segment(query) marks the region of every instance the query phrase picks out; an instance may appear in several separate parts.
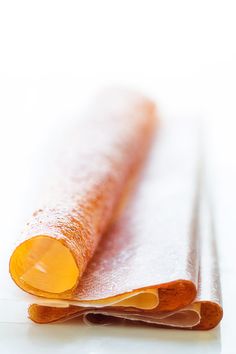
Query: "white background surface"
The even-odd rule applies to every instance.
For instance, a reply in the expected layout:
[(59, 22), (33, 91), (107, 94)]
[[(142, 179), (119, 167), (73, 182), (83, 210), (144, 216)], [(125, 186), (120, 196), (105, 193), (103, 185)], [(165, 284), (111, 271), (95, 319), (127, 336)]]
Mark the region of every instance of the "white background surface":
[[(235, 298), (236, 294), (235, 275), (236, 270), (235, 251), (236, 218), (235, 214), (236, 186), (236, 163), (235, 159), (236, 143), (235, 101), (236, 71), (235, 23), (236, 6), (234, 1), (122, 1), (4, 1), (0, 2), (0, 188), (0, 210), (1, 226), (0, 249), (0, 307), (2, 322), (0, 326), (0, 353), (34, 354), (43, 353), (127, 353), (133, 351), (137, 353), (200, 353), (235, 353)], [(210, 177), (210, 187), (214, 202), (216, 232), (218, 240), (225, 315), (221, 327), (205, 333), (133, 327), (86, 328), (75, 323), (52, 326), (39, 326), (29, 323), (22, 323), (22, 313), (11, 314), (21, 323), (6, 323), (7, 316), (17, 296), (17, 290), (12, 286), (7, 274), (9, 252), (36, 200), (37, 188), (48, 146), (53, 146), (54, 135), (60, 136), (64, 126), (69, 126), (71, 121), (79, 116), (83, 106), (94, 91), (101, 86), (117, 83), (139, 88), (153, 96), (159, 103), (160, 112), (163, 118), (171, 116), (195, 116), (204, 121), (206, 136)]]

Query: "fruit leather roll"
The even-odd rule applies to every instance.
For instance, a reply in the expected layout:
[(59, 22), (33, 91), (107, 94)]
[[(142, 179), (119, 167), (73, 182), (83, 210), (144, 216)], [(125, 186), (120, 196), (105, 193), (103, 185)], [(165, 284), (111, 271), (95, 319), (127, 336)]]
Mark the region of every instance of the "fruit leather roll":
[(74, 299), (78, 297), (78, 285), (88, 264), (94, 253), (101, 237), (116, 218), (129, 193), (148, 152), (155, 131), (156, 121), (156, 114), (155, 105), (147, 98), (135, 92), (121, 89), (112, 89), (101, 92), (85, 114), (84, 118), (71, 136), (69, 143), (64, 143), (50, 191), (34, 213), (27, 224), (22, 236), (23, 240), (15, 249), (10, 260), (10, 274), (17, 285), (29, 293), (50, 298)]
[(162, 127), (157, 140), (141, 178), (122, 214), (99, 244), (96, 252), (90, 262), (77, 287), (70, 301), (63, 301), (42, 299), (30, 307), (29, 312), (30, 318), (36, 322), (43, 323), (66, 320), (74, 317), (81, 316), (88, 322), (104, 322), (120, 318), (162, 325), (177, 326), (190, 328), (199, 324), (201, 304), (193, 302), (197, 294), (199, 270), (199, 233), (197, 232), (199, 195), (199, 157), (198, 134), (194, 125), (188, 121), (176, 121)]

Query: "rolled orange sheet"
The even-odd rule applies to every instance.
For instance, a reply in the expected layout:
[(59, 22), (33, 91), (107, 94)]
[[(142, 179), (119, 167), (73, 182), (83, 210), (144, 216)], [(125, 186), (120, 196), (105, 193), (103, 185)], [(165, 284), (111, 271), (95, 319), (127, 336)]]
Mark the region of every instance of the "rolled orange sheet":
[[(101, 241), (94, 256), (88, 266), (70, 301), (63, 301), (42, 299), (30, 307), (29, 314), (32, 320), (39, 323), (62, 321), (72, 318), (82, 316), (86, 322), (105, 322), (119, 318), (171, 327), (208, 329), (216, 325), (221, 317), (221, 308), (218, 304), (217, 294), (214, 299), (206, 288), (206, 283), (215, 282), (215, 291), (218, 285), (214, 280), (216, 273), (212, 273), (210, 268), (206, 269), (200, 265), (201, 277), (199, 281), (199, 240), (202, 230), (198, 228), (199, 220), (199, 156), (198, 135), (194, 126), (188, 121), (172, 123), (165, 128), (163, 127), (140, 182), (124, 212), (109, 232)], [(212, 309), (212, 305), (218, 307), (211, 321), (206, 309)], [(206, 244), (201, 244), (206, 253), (210, 252), (208, 237), (203, 237)], [(215, 259), (211, 257), (209, 262)]]
[(156, 119), (156, 113), (155, 106), (150, 100), (135, 92), (119, 89), (103, 91), (91, 106), (70, 142), (64, 146), (51, 191), (43, 204), (39, 206), (26, 226), (22, 236), (23, 241), (14, 251), (10, 260), (10, 274), (17, 285), (29, 293), (50, 298), (75, 299), (78, 284), (94, 252), (101, 237), (106, 231), (116, 217), (129, 192), (146, 157), (155, 131)]

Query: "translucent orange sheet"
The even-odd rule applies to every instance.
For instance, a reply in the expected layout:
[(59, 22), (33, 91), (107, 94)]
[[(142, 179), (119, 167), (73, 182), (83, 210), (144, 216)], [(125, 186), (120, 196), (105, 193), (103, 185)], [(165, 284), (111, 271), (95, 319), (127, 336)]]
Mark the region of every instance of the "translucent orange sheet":
[[(31, 292), (44, 297), (36, 299), (29, 309), (29, 318), (38, 323), (63, 321), (76, 317), (82, 318), (86, 323), (108, 323), (120, 320), (128, 320), (156, 325), (194, 329), (209, 329), (217, 325), (223, 315), (220, 303), (218, 273), (215, 265), (216, 259), (212, 245), (212, 235), (209, 228), (210, 218), (208, 212), (200, 213), (200, 178), (198, 135), (195, 127), (188, 121), (176, 121), (161, 127), (158, 137), (138, 184), (130, 183), (128, 190), (129, 200), (123, 211), (116, 221), (109, 229), (96, 247), (96, 252), (92, 255), (80, 280), (69, 292), (53, 294), (30, 289)], [(124, 199), (121, 192), (117, 206)], [(110, 213), (110, 220), (114, 219), (114, 214)], [(68, 229), (71, 224), (67, 221)]]

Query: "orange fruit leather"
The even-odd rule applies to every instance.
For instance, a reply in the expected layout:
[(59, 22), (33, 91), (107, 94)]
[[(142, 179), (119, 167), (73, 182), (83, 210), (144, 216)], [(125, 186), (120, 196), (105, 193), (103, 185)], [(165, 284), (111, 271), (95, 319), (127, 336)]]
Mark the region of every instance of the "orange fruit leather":
[(29, 293), (49, 298), (73, 299), (73, 293), (81, 278), (89, 261), (93, 255), (100, 239), (119, 212), (129, 193), (130, 187), (134, 182), (147, 155), (155, 131), (156, 121), (156, 109), (152, 101), (136, 92), (120, 89), (104, 90), (90, 106), (69, 144), (65, 145), (58, 168), (58, 173), (54, 180), (53, 192), (35, 212), (27, 224), (22, 236), (24, 241), (15, 248), (10, 260), (10, 273), (13, 279), (18, 286)]
[(131, 320), (136, 323), (142, 323), (186, 329), (209, 329), (215, 327), (222, 318), (222, 309), (220, 299), (220, 283), (211, 224), (211, 217), (206, 200), (202, 200), (202, 185), (200, 181), (198, 132), (195, 125), (185, 120), (178, 120), (162, 126), (155, 145), (140, 180), (123, 212), (99, 244), (95, 253), (73, 295), (74, 301), (39, 300), (29, 308), (29, 315), (32, 320), (38, 323), (62, 321), (78, 317), (89, 323), (113, 323), (118, 321)]
[(64, 149), (69, 152), (61, 158), (61, 171), (55, 180), (56, 192), (34, 213), (23, 234), (24, 240), (13, 252), (10, 262), (10, 272), (16, 284), (26, 291), (39, 296), (29, 308), (29, 316), (34, 322), (41, 323), (57, 322), (79, 317), (88, 323), (107, 323), (128, 320), (166, 327), (189, 329), (209, 329), (215, 327), (222, 318), (223, 311), (221, 305), (219, 275), (211, 226), (211, 218), (206, 201), (202, 202), (202, 189), (199, 141), (198, 130), (191, 120), (174, 120), (163, 124), (142, 173), (138, 174), (148, 154), (155, 130), (156, 116), (154, 104), (146, 98), (136, 93), (121, 90), (104, 93), (100, 96), (78, 131), (78, 138)]

